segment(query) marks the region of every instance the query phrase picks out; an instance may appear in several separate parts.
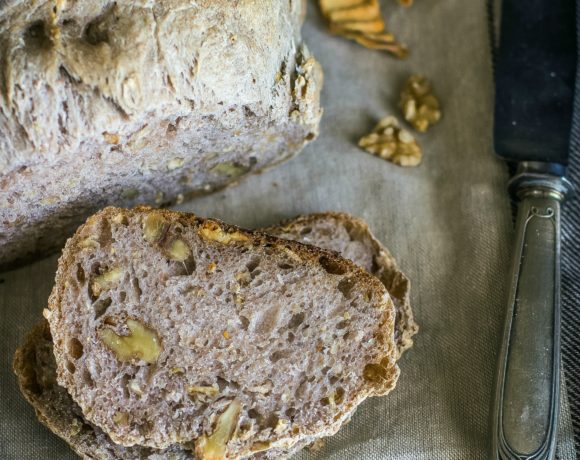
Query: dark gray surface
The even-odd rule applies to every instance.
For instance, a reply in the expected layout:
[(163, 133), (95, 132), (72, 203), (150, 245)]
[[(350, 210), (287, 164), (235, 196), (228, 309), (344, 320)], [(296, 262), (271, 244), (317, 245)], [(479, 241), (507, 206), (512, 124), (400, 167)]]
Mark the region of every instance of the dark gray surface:
[[(392, 1), (382, 3), (391, 29), (409, 44), (412, 56), (404, 63), (327, 34), (312, 3), (305, 29), (306, 39), (326, 70), (326, 84), (323, 93), (324, 114), (320, 139), (297, 158), (279, 168), (244, 181), (240, 186), (179, 206), (184, 209), (251, 227), (266, 225), (297, 214), (334, 209), (351, 212), (368, 220), (374, 232), (390, 249), (412, 281), (412, 300), (420, 330), (415, 346), (401, 360), (402, 375), (396, 390), (390, 396), (365, 402), (350, 422), (317, 454), (304, 452), (299, 459), (487, 459), (489, 446), (489, 414), (505, 301), (512, 235), (509, 203), (505, 188), (507, 177), (505, 165), (491, 154), (492, 87), (485, 0), (447, 0), (443, 2), (417, 0), (412, 8), (404, 11)], [(21, 399), (9, 367), (14, 349), (45, 307), (54, 275), (55, 257), (0, 276), (5, 281), (0, 286), (0, 459), (75, 458), (71, 452), (36, 421), (32, 409)], [(424, 149), (424, 162), (419, 168), (403, 169), (360, 151), (355, 143), (382, 115), (397, 113), (396, 102), (400, 86), (409, 73), (423, 73), (431, 78), (443, 105), (443, 120), (426, 135), (416, 136)], [(575, 460), (567, 401), (564, 391), (560, 458)]]

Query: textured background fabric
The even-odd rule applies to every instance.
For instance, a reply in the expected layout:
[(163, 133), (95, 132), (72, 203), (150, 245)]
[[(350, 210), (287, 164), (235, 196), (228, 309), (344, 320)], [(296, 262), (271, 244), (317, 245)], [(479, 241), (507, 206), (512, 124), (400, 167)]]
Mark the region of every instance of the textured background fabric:
[[(489, 459), (491, 397), (501, 332), (511, 251), (512, 229), (509, 202), (505, 189), (508, 174), (505, 165), (493, 157), (491, 145), (492, 79), (485, 0), (416, 1), (412, 8), (404, 11), (393, 1), (382, 2), (390, 27), (411, 47), (411, 57), (403, 62), (328, 34), (317, 10), (312, 2), (304, 31), (307, 41), (325, 69), (324, 108), (321, 137), (296, 159), (274, 170), (245, 180), (240, 186), (181, 205), (180, 209), (220, 218), (247, 227), (264, 226), (298, 214), (328, 210), (347, 211), (366, 219), (377, 236), (388, 246), (412, 281), (412, 301), (420, 330), (415, 347), (400, 360), (402, 374), (396, 389), (389, 397), (371, 399), (362, 405), (349, 423), (317, 453), (303, 451), (297, 459)], [(31, 326), (39, 320), (54, 279), (56, 256), (0, 276), (0, 459), (75, 458), (69, 449), (36, 421), (32, 410), (20, 396), (10, 368), (13, 352)], [(443, 120), (427, 134), (417, 136), (425, 154), (422, 166), (405, 170), (358, 150), (356, 140), (371, 129), (379, 117), (398, 112), (396, 106), (400, 86), (409, 73), (422, 73), (431, 78), (443, 105)], [(567, 391), (563, 392), (559, 458), (575, 459)], [(577, 278), (572, 265), (579, 257), (574, 232), (567, 231), (564, 243), (577, 252), (568, 252), (569, 264), (564, 259), (564, 280)], [(580, 297), (578, 290), (564, 290), (568, 305)], [(579, 398), (578, 376), (566, 380)], [(578, 218), (570, 204), (563, 219)]]

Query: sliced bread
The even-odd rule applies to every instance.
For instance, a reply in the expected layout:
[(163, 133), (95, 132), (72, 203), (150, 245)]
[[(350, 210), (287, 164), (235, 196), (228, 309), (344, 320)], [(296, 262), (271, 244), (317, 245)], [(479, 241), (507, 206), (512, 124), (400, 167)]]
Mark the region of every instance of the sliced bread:
[(139, 445), (162, 449), (178, 444), (196, 451), (200, 457), (227, 444), (227, 458), (238, 458), (269, 449), (289, 449), (298, 444), (335, 433), (360, 402), (369, 396), (387, 394), (394, 386), (398, 373), (394, 335), (394, 307), (384, 286), (365, 270), (331, 252), (185, 214), (142, 207), (131, 210), (108, 208), (90, 218), (67, 243), (60, 261), (55, 285), (46, 314), (54, 341), (58, 383), (67, 389), (88, 421), (103, 429), (115, 443), (127, 446)]
[(263, 231), (278, 237), (297, 241), (313, 245), (321, 248), (338, 252), (341, 256), (351, 260), (378, 278), (386, 287), (396, 307), (395, 334), (395, 340), (399, 355), (413, 345), (412, 337), (418, 332), (418, 326), (414, 320), (413, 314), (410, 303), (410, 282), (406, 275), (400, 270), (395, 259), (386, 248), (376, 238), (365, 221), (345, 213), (330, 212), (301, 216), (278, 225), (264, 229)]
[[(14, 367), (23, 395), (35, 409), (39, 419), (52, 431), (66, 441), (82, 458), (102, 460), (131, 460), (135, 459), (170, 460), (193, 459), (193, 455), (179, 444), (164, 451), (140, 446), (126, 447), (117, 445), (101, 430), (85, 420), (80, 409), (65, 389), (56, 383), (56, 367), (48, 324), (44, 322), (33, 330), (15, 356)], [(381, 273), (381, 280), (406, 279), (386, 249), (381, 245), (377, 246), (365, 222), (343, 213), (322, 213), (297, 218), (280, 226), (268, 228), (268, 232), (291, 239), (305, 241), (311, 244), (339, 251), (342, 255), (346, 255), (359, 265), (368, 267), (369, 253), (375, 257), (375, 263), (369, 266), (374, 273)], [(416, 330), (408, 300), (408, 282), (396, 284), (399, 297), (391, 295), (397, 308), (395, 323), (395, 333), (400, 330), (397, 345), (400, 352), (403, 344), (400, 337), (414, 334)], [(273, 449), (252, 457), (281, 458), (288, 456), (288, 451)], [(337, 230), (333, 226), (343, 227), (345, 231)], [(332, 243), (336, 237), (341, 244)], [(300, 448), (299, 444), (294, 446), (294, 450)], [(405, 344), (410, 346), (410, 338)], [(357, 233), (351, 230), (357, 228)]]
[(111, 1), (14, 0), (0, 2), (0, 248), (0, 269), (58, 248), (92, 212), (108, 205), (132, 206), (138, 203), (163, 205), (219, 188), (292, 157), (317, 136), (321, 113), (319, 98), (322, 81), (322, 69), (302, 42), (300, 31), (305, 5), (302, 0), (203, 0)]

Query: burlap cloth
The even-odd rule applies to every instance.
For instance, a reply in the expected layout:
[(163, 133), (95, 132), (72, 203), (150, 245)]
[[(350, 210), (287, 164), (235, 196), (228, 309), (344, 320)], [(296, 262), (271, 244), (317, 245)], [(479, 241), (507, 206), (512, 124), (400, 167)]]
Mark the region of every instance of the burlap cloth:
[[(421, 328), (414, 347), (400, 362), (402, 373), (396, 389), (389, 397), (372, 399), (363, 404), (351, 421), (317, 453), (304, 451), (298, 459), (489, 459), (491, 398), (506, 294), (506, 280), (511, 255), (512, 225), (506, 187), (507, 173), (505, 165), (493, 157), (491, 144), (492, 110), (492, 75), (485, 0), (417, 0), (412, 8), (404, 10), (393, 0), (382, 3), (390, 26), (410, 47), (412, 57), (403, 62), (327, 34), (315, 4), (311, 3), (304, 31), (309, 46), (325, 68), (324, 114), (320, 138), (296, 159), (276, 169), (244, 181), (240, 186), (179, 206), (202, 215), (214, 216), (248, 227), (265, 226), (298, 214), (327, 210), (347, 211), (366, 219), (379, 238), (390, 248), (412, 281), (413, 308)], [(0, 460), (75, 458), (72, 452), (36, 420), (32, 409), (21, 399), (11, 368), (13, 352), (31, 326), (38, 321), (52, 286), (56, 256), (0, 276)], [(402, 169), (358, 150), (356, 140), (370, 129), (380, 116), (397, 112), (396, 104), (401, 84), (410, 73), (422, 73), (431, 78), (443, 105), (443, 121), (426, 135), (417, 136), (426, 154), (420, 168)], [(559, 458), (576, 459), (565, 387), (563, 392)]]

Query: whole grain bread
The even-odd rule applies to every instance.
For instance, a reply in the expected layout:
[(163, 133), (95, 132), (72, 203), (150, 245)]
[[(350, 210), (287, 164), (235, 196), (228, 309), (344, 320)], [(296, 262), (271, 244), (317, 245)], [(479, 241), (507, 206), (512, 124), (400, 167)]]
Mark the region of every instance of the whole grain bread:
[(165, 205), (192, 195), (213, 191), (297, 154), (307, 142), (317, 137), (320, 116), (319, 95), (322, 82), (322, 70), (301, 40), (300, 28), (305, 6), (301, 0), (201, 0), (115, 1), (12, 0), (0, 3), (0, 247), (0, 270), (43, 253), (56, 250), (90, 214), (107, 205), (131, 206), (137, 203)]
[(398, 377), (394, 339), (394, 306), (380, 281), (358, 266), (332, 252), (186, 214), (141, 207), (131, 210), (108, 208), (91, 217), (67, 243), (59, 263), (55, 286), (46, 312), (54, 342), (58, 383), (66, 388), (89, 421), (104, 430), (115, 443), (127, 446), (139, 445), (162, 449), (178, 443), (199, 450), (224, 417), (236, 412), (237, 436), (228, 443), (228, 458), (238, 458), (269, 449), (289, 449), (299, 443), (335, 433), (364, 398), (389, 393)]
[[(17, 350), (14, 362), (14, 367), (23, 395), (35, 409), (39, 418), (49, 429), (62, 438), (83, 458), (103, 460), (164, 459), (193, 459), (192, 453), (176, 444), (165, 451), (139, 446), (126, 447), (117, 445), (101, 430), (85, 420), (80, 409), (65, 389), (56, 383), (56, 365), (52, 351), (52, 342), (47, 322), (43, 322), (30, 333), (22, 347)], [(398, 297), (391, 295), (396, 304), (395, 334), (399, 333), (397, 343), (399, 352), (411, 344), (410, 338), (406, 341), (401, 340), (402, 336), (416, 334), (416, 326), (413, 321), (408, 298), (408, 281), (398, 268), (394, 260), (387, 251), (372, 235), (365, 222), (343, 213), (321, 213), (297, 218), (282, 225), (268, 228), (268, 232), (291, 239), (305, 241), (316, 246), (325, 247), (342, 253), (359, 265), (381, 274), (381, 280), (407, 280), (406, 282), (388, 283), (395, 286)], [(254, 456), (251, 458), (285, 458), (292, 452), (283, 450), (271, 450)], [(374, 257), (374, 263), (369, 263), (369, 257)], [(300, 443), (293, 450), (300, 448)], [(335, 237), (339, 241), (333, 243)]]
[[(85, 460), (196, 460), (193, 452), (178, 443), (166, 449), (156, 449), (137, 445), (129, 447), (116, 444), (99, 428), (86, 421), (79, 406), (74, 402), (70, 395), (56, 380), (56, 364), (53, 352), (53, 346), (48, 323), (44, 321), (33, 328), (15, 354), (13, 367), (18, 379), (20, 389), (24, 397), (33, 407), (39, 420), (55, 434), (67, 442), (74, 451)], [(252, 460), (275, 459), (279, 460), (288, 457), (310, 442), (303, 441), (288, 449), (272, 449), (249, 456)]]

